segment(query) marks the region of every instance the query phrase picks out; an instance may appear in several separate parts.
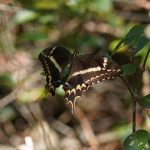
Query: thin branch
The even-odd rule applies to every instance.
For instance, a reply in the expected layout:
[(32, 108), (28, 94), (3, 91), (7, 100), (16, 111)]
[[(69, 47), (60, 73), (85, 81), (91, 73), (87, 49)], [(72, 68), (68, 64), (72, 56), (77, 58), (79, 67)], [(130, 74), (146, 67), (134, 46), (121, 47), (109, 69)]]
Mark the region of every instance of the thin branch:
[(76, 107), (76, 116), (78, 119), (82, 127), (83, 131), (85, 135), (85, 137), (90, 146), (95, 150), (98, 150), (98, 144), (99, 144), (97, 139), (88, 120), (86, 116), (79, 107)]
[(125, 78), (123, 76), (119, 76), (123, 82), (126, 86), (132, 98), (134, 98), (134, 94), (129, 85)]
[(136, 131), (136, 100), (133, 92), (130, 87), (128, 83), (124, 77), (120, 76), (121, 79), (127, 87), (128, 90), (131, 96), (132, 102), (132, 132), (135, 133)]
[(44, 136), (43, 139), (44, 137), (45, 146), (46, 144), (46, 149), (49, 150), (49, 149), (54, 150), (54, 146), (53, 148), (51, 140), (49, 137), (46, 131), (45, 124), (44, 126), (44, 121), (43, 114), (38, 103), (34, 103), (35, 109), (36, 107), (36, 113), (35, 110), (33, 112), (32, 108), (29, 107), (33, 105), (26, 105), (26, 106), (30, 113), (33, 118), (37, 124), (39, 124), (43, 132)]
[(149, 47), (144, 60), (142, 67), (142, 70), (144, 73), (146, 64), (149, 54), (150, 54), (150, 47)]

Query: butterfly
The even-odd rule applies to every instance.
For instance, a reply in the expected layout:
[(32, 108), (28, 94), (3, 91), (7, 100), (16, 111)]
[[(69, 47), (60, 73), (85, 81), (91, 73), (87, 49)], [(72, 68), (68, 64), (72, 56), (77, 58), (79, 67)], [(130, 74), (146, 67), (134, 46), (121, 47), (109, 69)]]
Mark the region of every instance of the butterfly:
[(75, 51), (72, 55), (66, 48), (59, 46), (55, 47), (49, 47), (43, 50), (39, 55), (39, 59), (43, 67), (44, 72), (46, 76), (46, 86), (45, 86), (52, 95), (55, 95), (56, 88), (63, 84), (63, 88), (65, 92), (65, 97), (64, 95), (65, 100), (72, 105), (72, 110), (74, 110), (77, 99), (81, 97), (83, 92), (87, 91), (89, 87), (93, 84), (114, 78), (121, 75), (122, 71), (119, 65), (118, 66), (115, 62), (108, 58), (99, 54), (97, 55), (91, 54), (79, 55)]

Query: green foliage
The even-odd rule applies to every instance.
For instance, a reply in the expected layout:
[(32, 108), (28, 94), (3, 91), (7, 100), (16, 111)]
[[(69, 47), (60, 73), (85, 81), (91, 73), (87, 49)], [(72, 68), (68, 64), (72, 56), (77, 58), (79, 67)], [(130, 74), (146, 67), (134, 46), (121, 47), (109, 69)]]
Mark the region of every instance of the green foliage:
[(0, 85), (5, 87), (8, 88), (12, 88), (15, 84), (13, 81), (12, 77), (10, 73), (3, 73), (5, 74), (1, 74), (0, 77)]
[[(136, 57), (140, 57), (141, 59), (142, 64), (143, 63), (145, 59), (145, 57), (148, 51), (149, 51), (150, 45), (149, 43), (148, 45), (147, 45), (143, 48), (141, 48), (143, 49), (139, 51), (136, 55)], [(150, 68), (150, 61), (149, 56), (146, 62), (146, 66)]]
[(34, 88), (36, 89), (32, 89), (24, 91), (23, 91), (19, 93), (18, 94), (17, 96), (18, 102), (23, 103), (23, 104), (33, 102), (37, 100), (43, 93), (43, 88)]
[(40, 41), (48, 38), (47, 34), (45, 33), (40, 32), (36, 32), (34, 33), (24, 33), (21, 35), (20, 36), (21, 39), (25, 41)]
[(112, 6), (112, 0), (106, 0), (108, 1), (104, 0), (95, 0), (95, 1), (92, 6), (92, 9), (96, 10), (97, 12), (101, 11), (102, 13), (105, 12), (110, 12), (111, 11), (113, 7)]
[(132, 75), (135, 74), (136, 70), (136, 65), (131, 63), (123, 65), (121, 67), (123, 71), (123, 75), (126, 76)]
[(148, 150), (150, 149), (150, 145), (149, 141), (150, 139), (150, 135), (147, 131), (143, 130), (140, 130), (136, 131), (136, 132), (132, 134), (127, 137), (123, 144), (125, 149), (126, 150)]
[(39, 16), (37, 12), (31, 10), (23, 9), (25, 10), (21, 10), (17, 12), (14, 18), (15, 23), (20, 24), (26, 23), (27, 22), (32, 21), (38, 18), (38, 16)]
[(14, 109), (10, 106), (8, 106), (2, 109), (0, 109), (0, 122), (3, 123), (7, 121), (9, 121), (15, 118), (16, 117), (16, 113)]
[(46, 10), (51, 9), (57, 9), (58, 8), (61, 1), (62, 0), (50, 0), (52, 1), (46, 0), (41, 0), (43, 1), (39, 0), (17, 0), (21, 3), (22, 3), (23, 6), (28, 8), (33, 9), (33, 8), (36, 9), (34, 8), (39, 9), (48, 9)]
[(132, 28), (131, 28), (124, 38), (121, 40), (115, 48), (113, 52), (113, 53), (117, 51), (117, 50), (123, 46), (125, 46), (125, 45), (130, 49), (132, 54), (134, 55), (149, 43), (150, 43), (149, 39), (144, 35), (144, 32), (145, 26), (140, 25), (136, 25)]
[[(145, 26), (137, 25), (132, 28), (129, 31), (126, 35), (117, 45), (114, 50), (112, 54), (113, 54), (119, 49), (125, 46), (126, 46), (128, 50), (130, 55), (130, 61), (131, 59), (132, 63), (125, 64), (121, 66), (123, 71), (123, 75), (126, 76), (131, 76), (132, 80), (133, 80), (139, 76), (139, 80), (141, 76), (143, 72), (142, 67), (140, 70), (140, 66), (138, 72), (136, 72), (138, 66), (137, 65), (135, 62), (137, 55), (136, 56), (137, 53), (142, 51), (148, 44), (149, 47), (150, 42), (148, 38), (144, 35), (144, 32)], [(127, 137), (124, 142), (124, 146), (125, 150), (149, 150), (150, 148), (149, 142), (150, 138), (150, 134), (146, 131), (144, 130), (140, 130), (136, 131), (136, 108), (136, 100), (134, 100), (135, 96), (138, 93), (134, 92), (139, 88), (138, 82), (130, 82), (127, 86), (132, 98), (133, 108), (132, 107), (133, 114), (133, 118), (132, 122), (133, 128), (133, 133), (135, 130), (136, 132), (132, 134)], [(145, 108), (150, 108), (150, 95), (146, 95), (139, 101), (140, 105)], [(143, 60), (148, 59), (149, 52), (149, 48), (147, 52), (146, 50), (143, 56)], [(140, 73), (140, 74), (137, 73), (141, 72)], [(136, 87), (135, 84), (135, 83), (136, 83)]]
[(150, 94), (148, 95), (147, 95), (141, 98), (141, 101), (140, 99), (139, 103), (142, 107), (150, 109)]

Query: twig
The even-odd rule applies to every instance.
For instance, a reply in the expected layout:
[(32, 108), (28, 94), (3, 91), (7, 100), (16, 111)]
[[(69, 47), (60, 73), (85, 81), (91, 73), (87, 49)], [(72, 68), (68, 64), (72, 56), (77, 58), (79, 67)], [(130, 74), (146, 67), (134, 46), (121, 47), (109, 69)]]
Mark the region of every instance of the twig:
[(40, 107), (38, 103), (34, 103), (34, 105), (36, 108), (37, 113), (39, 114), (36, 114), (36, 112), (33, 112), (30, 107), (32, 105), (27, 105), (27, 109), (28, 109), (31, 115), (37, 124), (38, 122), (39, 124), (40, 125), (44, 135), (44, 141), (46, 145), (47, 150), (52, 149), (50, 150), (54, 150), (54, 147), (52, 145), (51, 139), (49, 138), (45, 128), (44, 123), (42, 120), (43, 120), (43, 115), (41, 111)]
[(121, 79), (127, 87), (129, 92), (131, 96), (132, 102), (132, 132), (135, 133), (136, 131), (136, 100), (133, 92), (130, 87), (128, 83), (124, 77), (120, 76)]
[(146, 64), (149, 54), (150, 54), (150, 47), (149, 47), (144, 60), (142, 67), (142, 70), (144, 73)]
[(94, 147), (94, 150), (98, 150), (98, 142), (96, 137), (87, 118), (80, 108), (78, 107), (76, 107), (76, 115), (82, 127), (83, 131), (85, 135), (85, 137), (87, 141), (90, 145), (93, 149)]
[(119, 76), (124, 83), (128, 89), (128, 91), (129, 91), (132, 98), (134, 98), (134, 94), (129, 85), (125, 78), (123, 76)]

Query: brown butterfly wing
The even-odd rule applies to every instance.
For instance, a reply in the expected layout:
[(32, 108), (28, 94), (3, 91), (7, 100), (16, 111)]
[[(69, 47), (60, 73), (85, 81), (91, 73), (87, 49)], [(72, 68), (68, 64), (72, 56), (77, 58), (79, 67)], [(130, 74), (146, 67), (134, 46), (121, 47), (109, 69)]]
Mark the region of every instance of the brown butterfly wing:
[(55, 89), (60, 86), (61, 82), (61, 74), (63, 69), (69, 62), (71, 57), (71, 53), (66, 49), (62, 47), (51, 47), (44, 49), (39, 55), (39, 59), (43, 67), (43, 69), (46, 75), (46, 87), (52, 95), (55, 95)]
[(118, 76), (122, 73), (122, 71), (120, 67), (114, 62), (103, 56), (87, 54), (88, 55), (81, 55), (76, 58), (75, 59), (73, 62), (70, 75), (67, 82), (67, 86), (64, 85), (65, 94), (65, 98), (68, 102), (72, 104), (74, 110), (75, 103), (77, 99), (77, 98), (81, 97), (83, 92), (87, 91), (90, 85), (95, 84), (98, 82), (102, 82), (102, 81), (117, 77)]

